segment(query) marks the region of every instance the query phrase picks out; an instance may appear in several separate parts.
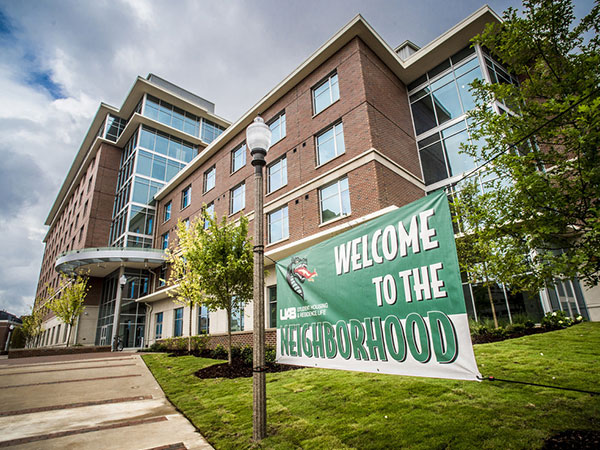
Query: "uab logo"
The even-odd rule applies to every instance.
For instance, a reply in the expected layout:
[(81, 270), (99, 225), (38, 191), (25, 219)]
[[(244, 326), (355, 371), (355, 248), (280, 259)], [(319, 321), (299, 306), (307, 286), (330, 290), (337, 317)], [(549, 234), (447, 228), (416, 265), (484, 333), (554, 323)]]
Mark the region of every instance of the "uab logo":
[(307, 258), (294, 257), (287, 268), (286, 280), (291, 289), (304, 301), (304, 292), (301, 284), (305, 282), (305, 281), (314, 282), (313, 278), (317, 276), (316, 270), (312, 272), (308, 269), (307, 265), (308, 263)]
[(280, 312), (280, 320), (284, 321), (287, 320), (295, 319), (297, 317), (296, 312), (296, 308), (294, 307), (288, 307), (290, 308), (281, 309)]

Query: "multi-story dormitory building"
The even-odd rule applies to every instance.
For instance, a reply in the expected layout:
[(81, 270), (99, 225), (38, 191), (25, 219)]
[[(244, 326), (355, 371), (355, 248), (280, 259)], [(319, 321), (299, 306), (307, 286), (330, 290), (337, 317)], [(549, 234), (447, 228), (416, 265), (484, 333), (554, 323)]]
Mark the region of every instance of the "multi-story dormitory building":
[[(498, 61), (484, 49), (470, 44), (470, 39), (498, 16), (485, 6), (421, 49), (408, 41), (394, 50), (358, 15), (232, 125), (213, 114), (214, 105), (155, 76), (137, 80), (120, 109), (101, 104), (46, 222), (50, 226), (38, 289), (39, 307), (45, 307), (47, 285), (56, 287), (58, 271), (87, 270), (92, 277), (86, 312), (79, 322), (73, 340), (83, 344), (109, 344), (114, 324), (114, 312), (120, 278), (125, 275), (118, 332), (127, 347), (138, 347), (166, 337), (187, 335), (190, 312), (167, 295), (163, 250), (175, 241), (177, 221), (192, 220), (204, 209), (233, 221), (245, 214), (253, 225), (253, 174), (244, 140), (246, 128), (259, 113), (273, 130), (272, 145), (268, 153), (265, 178), (266, 306), (266, 328), (276, 327), (276, 280), (272, 260), (277, 260), (448, 185), (475, 166), (475, 162), (459, 152), (459, 144), (470, 138), (465, 113), (475, 105), (468, 84), (474, 79), (515, 82)], [(594, 319), (596, 299), (575, 280), (557, 283), (539, 294), (513, 293), (502, 285), (493, 289), (496, 313), (509, 320), (517, 313), (539, 318), (547, 311), (560, 309)], [(224, 311), (210, 312), (197, 307), (192, 312), (193, 333), (225, 334), (227, 321)], [(467, 310), (472, 317), (480, 318), (492, 315), (486, 290), (464, 283)], [(252, 303), (233, 313), (232, 324), (240, 342), (252, 331)], [(62, 345), (66, 331), (49, 313), (40, 345)], [(485, 188), (485, 172), (479, 176)], [(491, 105), (499, 112), (504, 105)]]

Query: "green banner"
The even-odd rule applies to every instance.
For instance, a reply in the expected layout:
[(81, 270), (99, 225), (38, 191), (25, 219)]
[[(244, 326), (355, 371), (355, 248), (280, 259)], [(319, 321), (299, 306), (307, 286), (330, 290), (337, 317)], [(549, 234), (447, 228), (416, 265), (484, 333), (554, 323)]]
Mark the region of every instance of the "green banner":
[(277, 262), (277, 360), (281, 363), (337, 369), (431, 377), (476, 380), (479, 375), (472, 348), (448, 202), (444, 192), (437, 192)]

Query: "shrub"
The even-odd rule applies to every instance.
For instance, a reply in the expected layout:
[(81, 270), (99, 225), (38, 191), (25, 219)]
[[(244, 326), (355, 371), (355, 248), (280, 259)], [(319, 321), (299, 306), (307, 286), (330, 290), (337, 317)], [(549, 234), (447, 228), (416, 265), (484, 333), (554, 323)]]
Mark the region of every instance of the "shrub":
[(156, 352), (166, 352), (167, 350), (167, 348), (163, 341), (158, 341), (154, 343), (149, 347), (149, 351)]
[(275, 346), (269, 345), (268, 344), (265, 348), (265, 361), (267, 364), (271, 364), (275, 363), (276, 357), (276, 350)]
[(568, 328), (570, 326), (574, 323), (572, 319), (566, 316), (566, 314), (562, 311), (556, 311), (554, 312), (550, 312), (546, 314), (541, 323), (542, 327), (548, 330)]
[(240, 353), (240, 358), (243, 364), (248, 366), (252, 366), (253, 364), (253, 349), (251, 346), (247, 345), (243, 347), (242, 346)]
[[(210, 357), (214, 359), (227, 359), (228, 355), (227, 349), (222, 345), (220, 343), (216, 348), (211, 351), (211, 353)], [(233, 353), (233, 349), (232, 347), (232, 351)]]
[(520, 333), (526, 330), (526, 327), (524, 323), (514, 323), (506, 326), (505, 329), (506, 333), (509, 335)]

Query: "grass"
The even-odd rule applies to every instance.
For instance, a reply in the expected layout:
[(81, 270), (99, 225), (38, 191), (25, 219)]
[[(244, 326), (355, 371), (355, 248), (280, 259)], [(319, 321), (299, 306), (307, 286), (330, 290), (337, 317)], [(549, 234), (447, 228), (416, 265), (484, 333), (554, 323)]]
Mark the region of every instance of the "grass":
[[(501, 382), (473, 382), (361, 373), (320, 369), (305, 369), (267, 375), (268, 436), (257, 448), (336, 448), (495, 449), (540, 448), (549, 436), (568, 429), (600, 430), (600, 396), (570, 391)], [(584, 323), (568, 329), (489, 344), (475, 345), (475, 352), (480, 371), (485, 376), (600, 392), (600, 323)], [(164, 354), (150, 354), (142, 356), (168, 397), (194, 424), (216, 449), (252, 448), (252, 382), (250, 378), (201, 380), (192, 375), (197, 369), (222, 361), (191, 357), (170, 357)]]

